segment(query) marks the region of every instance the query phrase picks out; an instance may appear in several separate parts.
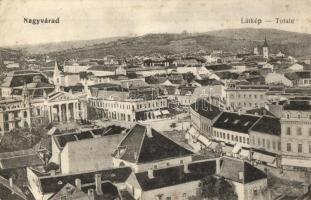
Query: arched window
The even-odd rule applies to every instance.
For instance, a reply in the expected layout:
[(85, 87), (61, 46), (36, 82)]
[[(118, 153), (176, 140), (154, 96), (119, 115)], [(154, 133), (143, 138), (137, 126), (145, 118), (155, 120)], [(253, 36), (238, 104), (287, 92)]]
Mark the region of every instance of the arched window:
[(27, 111), (24, 111), (24, 118), (27, 118)]
[(290, 118), (290, 114), (288, 112), (286, 115), (287, 120), (288, 119)]

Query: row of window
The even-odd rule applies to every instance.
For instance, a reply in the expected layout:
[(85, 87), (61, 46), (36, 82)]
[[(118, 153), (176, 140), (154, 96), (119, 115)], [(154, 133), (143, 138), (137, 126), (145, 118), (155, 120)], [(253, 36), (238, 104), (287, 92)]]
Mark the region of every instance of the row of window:
[[(296, 127), (296, 131), (295, 131), (297, 136), (301, 136), (303, 134), (302, 131), (302, 127), (298, 126)], [(286, 127), (286, 135), (293, 135), (292, 127)], [(311, 128), (309, 128), (308, 131), (308, 136), (311, 136)]]
[(91, 100), (90, 103), (91, 106), (105, 108), (117, 108), (131, 110), (139, 109), (146, 108), (153, 108), (164, 107), (166, 106), (166, 102), (164, 101), (159, 101), (153, 102), (137, 104), (138, 105), (133, 105), (125, 103), (119, 102), (105, 102), (107, 103), (97, 100)]
[[(237, 98), (240, 98), (238, 99), (242, 98), (253, 99), (251, 98), (258, 99), (264, 99), (264, 95), (262, 94), (259, 95), (255, 94), (247, 94), (249, 95), (245, 94), (241, 95), (243, 94), (237, 94)], [(230, 98), (234, 99), (235, 97), (235, 95), (234, 94), (230, 94)]]
[(237, 142), (247, 144), (245, 143), (249, 144), (249, 138), (244, 136), (243, 137), (241, 136), (236, 136), (233, 134), (221, 132), (215, 131), (213, 133), (214, 137), (216, 137), (229, 140)]
[[(303, 153), (303, 144), (297, 144), (297, 151), (294, 150), (293, 147), (292, 143), (288, 143), (287, 142), (286, 147), (287, 152), (292, 152)], [(311, 153), (311, 144), (309, 144), (308, 147), (308, 153)]]
[(277, 142), (273, 140), (272, 143), (269, 139), (261, 138), (259, 138), (258, 136), (257, 141), (253, 135), (252, 140), (252, 144), (255, 145), (256, 145), (256, 140), (258, 146), (262, 146), (264, 148), (270, 149), (272, 147), (273, 150), (279, 150), (280, 152), (281, 148), (281, 142)]
[[(287, 120), (288, 119), (290, 119), (291, 117), (295, 117), (293, 116), (291, 116), (288, 112), (286, 115)], [(301, 119), (302, 115), (301, 117), (301, 113), (298, 113), (297, 116), (298, 119)], [(310, 114), (308, 118), (311, 120), (311, 116)]]

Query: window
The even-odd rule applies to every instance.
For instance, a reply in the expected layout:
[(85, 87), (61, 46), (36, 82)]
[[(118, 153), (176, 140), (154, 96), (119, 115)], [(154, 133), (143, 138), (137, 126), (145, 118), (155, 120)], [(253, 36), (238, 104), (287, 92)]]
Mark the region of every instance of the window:
[(234, 135), (231, 135), (231, 140), (234, 141)]
[(290, 117), (290, 115), (288, 114), (286, 114), (286, 118), (289, 119)]
[(243, 137), (243, 143), (245, 143), (245, 137)]
[(227, 140), (231, 139), (230, 138), (230, 135), (228, 133), (227, 135)]
[(166, 200), (171, 200), (171, 197), (166, 197)]
[(248, 137), (247, 140), (247, 144), (251, 143), (250, 142)]
[(287, 143), (287, 151), (290, 152), (291, 152), (291, 143)]
[(301, 114), (298, 114), (297, 117), (299, 120), (301, 118)]
[(240, 135), (239, 137), (239, 141), (241, 144), (242, 140), (242, 137)]
[(311, 153), (311, 144), (309, 144), (309, 153)]
[(276, 145), (275, 141), (272, 141), (272, 147), (274, 151), (276, 149)]
[(183, 160), (180, 160), (180, 164), (183, 164)]
[(291, 128), (289, 127), (286, 128), (286, 133), (287, 135), (291, 135)]
[(265, 147), (265, 139), (263, 137), (262, 142), (262, 146)]
[(260, 145), (260, 138), (257, 139), (257, 144)]
[(302, 153), (302, 144), (298, 144), (298, 153)]
[(278, 150), (281, 151), (281, 142), (278, 142)]
[(270, 140), (267, 139), (267, 148), (270, 149)]
[(302, 135), (302, 128), (301, 127), (297, 127), (297, 135), (300, 135), (298, 136)]

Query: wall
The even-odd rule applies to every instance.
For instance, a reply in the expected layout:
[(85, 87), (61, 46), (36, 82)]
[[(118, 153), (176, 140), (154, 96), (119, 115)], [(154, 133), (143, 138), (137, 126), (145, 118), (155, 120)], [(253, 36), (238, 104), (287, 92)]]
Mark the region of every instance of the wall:
[(147, 200), (156, 199), (156, 196), (160, 194), (163, 194), (162, 199), (166, 199), (167, 197), (171, 197), (171, 200), (185, 200), (188, 198), (186, 197), (194, 196), (196, 195), (199, 189), (199, 185), (200, 181), (191, 181), (193, 182), (188, 182), (183, 184), (173, 185), (175, 186), (166, 187), (148, 191), (143, 191), (142, 194), (142, 200)]

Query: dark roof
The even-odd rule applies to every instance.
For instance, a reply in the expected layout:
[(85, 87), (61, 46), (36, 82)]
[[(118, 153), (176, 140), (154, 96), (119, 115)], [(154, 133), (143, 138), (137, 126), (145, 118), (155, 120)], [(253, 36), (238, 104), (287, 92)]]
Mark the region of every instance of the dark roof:
[[(224, 157), (221, 163), (220, 172), (218, 175), (225, 178), (235, 182), (243, 183), (244, 184), (263, 179), (267, 178), (267, 175), (262, 171), (248, 163), (248, 162), (241, 160), (230, 158)], [(243, 171), (243, 178), (241, 179), (240, 180), (239, 173)]]
[(218, 128), (234, 131), (244, 133), (248, 133), (248, 130), (257, 122), (260, 117), (252, 115), (241, 114), (228, 112), (223, 112), (220, 116), (215, 122), (213, 126), (213, 127)]
[[(144, 126), (137, 123), (129, 132), (125, 138), (122, 141), (118, 147), (118, 149), (125, 148), (124, 152), (119, 155), (119, 158), (130, 162), (144, 163), (149, 162), (177, 157), (180, 157), (192, 155), (193, 153), (173, 141), (155, 130), (149, 127)], [(149, 128), (152, 136), (149, 136), (147, 133)]]
[(272, 117), (264, 116), (259, 119), (259, 121), (250, 129), (257, 132), (265, 133), (273, 135), (280, 136), (281, 132), (281, 127), (280, 120), (276, 118)]
[(257, 108), (251, 109), (246, 111), (247, 114), (258, 115), (262, 115), (260, 116), (266, 115), (274, 117), (274, 115), (269, 111), (265, 108), (263, 107), (259, 107), (261, 108)]
[(20, 188), (19, 188), (15, 185), (12, 186), (14, 187), (11, 187), (8, 180), (0, 176), (0, 197), (1, 199), (10, 200), (27, 200), (27, 198), (23, 193)]
[(310, 101), (306, 101), (300, 100), (298, 101), (293, 100), (289, 101), (289, 103), (286, 103), (283, 107), (284, 110), (292, 110), (307, 111), (311, 110), (311, 108)]
[(215, 79), (203, 79), (201, 80), (195, 80), (195, 82), (199, 83), (199, 84), (204, 86), (211, 85), (223, 85), (223, 84), (222, 82)]
[(129, 176), (132, 171), (130, 167), (126, 167), (122, 168), (118, 168), (105, 170), (89, 172), (85, 173), (73, 174), (58, 175), (54, 176), (39, 177), (39, 181), (42, 189), (42, 193), (44, 194), (49, 193), (53, 193), (58, 192), (62, 187), (68, 183), (75, 185), (75, 179), (80, 179), (82, 184), (91, 184), (95, 182), (95, 174), (100, 174), (102, 175), (101, 179), (103, 180), (101, 181), (110, 181), (113, 183), (118, 183), (125, 182), (126, 180)]
[(21, 168), (29, 166), (35, 166), (42, 165), (45, 163), (44, 162), (39, 155), (39, 154), (31, 149), (27, 150), (25, 150), (12, 152), (2, 153), (0, 155), (0, 167), (3, 171), (3, 169), (8, 169)]
[(183, 165), (179, 166), (161, 169), (153, 171), (154, 178), (148, 178), (148, 172), (135, 173), (136, 178), (142, 189), (142, 190), (146, 191), (155, 189), (160, 188), (167, 187), (184, 183), (199, 180), (207, 176), (215, 174), (216, 170), (216, 161), (205, 161), (201, 162), (192, 163), (188, 165), (188, 173), (185, 173)]
[(219, 64), (215, 65), (211, 65), (205, 66), (206, 69), (216, 71), (225, 70), (232, 69), (232, 66), (231, 65), (223, 64)]
[(111, 125), (111, 126), (93, 129), (80, 132), (75, 132), (57, 135), (54, 135), (53, 138), (57, 145), (61, 148), (62, 148), (69, 142), (78, 141), (86, 139), (90, 139), (96, 137), (93, 135), (99, 135), (104, 136), (121, 134), (124, 129), (125, 131), (125, 128), (118, 126)]
[(191, 104), (191, 108), (201, 115), (211, 120), (215, 119), (221, 112), (219, 108), (210, 104), (210, 103), (203, 99), (200, 99), (195, 102), (196, 103)]

